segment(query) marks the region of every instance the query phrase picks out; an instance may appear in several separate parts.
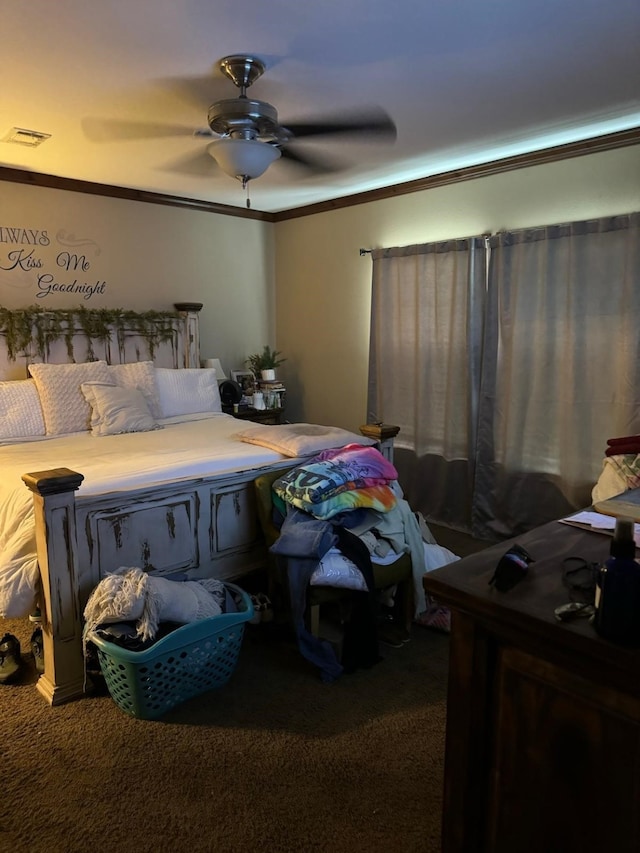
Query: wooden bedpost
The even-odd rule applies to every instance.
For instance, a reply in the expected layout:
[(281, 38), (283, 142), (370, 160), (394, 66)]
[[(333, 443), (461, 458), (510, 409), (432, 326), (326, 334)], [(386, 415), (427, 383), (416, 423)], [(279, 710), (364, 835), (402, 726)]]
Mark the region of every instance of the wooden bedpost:
[(379, 446), (380, 451), (385, 458), (393, 464), (394, 444), (395, 436), (401, 431), (399, 426), (379, 422), (360, 426), (360, 430), (361, 434), (377, 441)]
[(45, 670), (37, 682), (37, 688), (52, 706), (82, 696), (84, 692), (85, 672), (82, 648), (82, 614), (80, 610), (74, 493), (85, 477), (67, 468), (59, 468), (52, 470), (25, 474), (21, 478), (33, 493), (37, 552), (44, 601), (40, 602), (42, 621)]
[(204, 307), (202, 303), (179, 302), (174, 304), (175, 309), (178, 311), (184, 323), (184, 367), (189, 368), (201, 368), (200, 357), (199, 322), (198, 312)]

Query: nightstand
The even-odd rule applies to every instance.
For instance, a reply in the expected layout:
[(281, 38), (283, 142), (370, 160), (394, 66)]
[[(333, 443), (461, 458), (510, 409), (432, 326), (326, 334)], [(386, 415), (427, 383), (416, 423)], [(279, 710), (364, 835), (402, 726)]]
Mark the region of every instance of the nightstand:
[(276, 425), (281, 424), (284, 408), (268, 409), (263, 409), (259, 410), (249, 406), (239, 406), (238, 411), (234, 411), (234, 407), (222, 405), (223, 412), (229, 414), (238, 419), (251, 421), (258, 423)]

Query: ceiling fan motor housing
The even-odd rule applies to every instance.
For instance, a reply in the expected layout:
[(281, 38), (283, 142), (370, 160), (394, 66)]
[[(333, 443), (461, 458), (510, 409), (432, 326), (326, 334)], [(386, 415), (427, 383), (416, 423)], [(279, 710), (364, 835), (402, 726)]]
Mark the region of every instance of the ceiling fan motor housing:
[(280, 137), (277, 110), (270, 103), (240, 97), (238, 98), (220, 100), (211, 105), (208, 112), (208, 123), (211, 130), (222, 136), (230, 136), (235, 138), (260, 139), (267, 141), (280, 141)]

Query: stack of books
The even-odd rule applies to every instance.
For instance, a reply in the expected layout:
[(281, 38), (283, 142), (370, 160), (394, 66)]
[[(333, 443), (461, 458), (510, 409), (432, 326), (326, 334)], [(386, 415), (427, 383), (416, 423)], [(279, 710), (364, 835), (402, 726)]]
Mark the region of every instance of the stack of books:
[(265, 406), (268, 409), (277, 409), (284, 408), (285, 403), (286, 389), (284, 385), (278, 380), (265, 381), (260, 379), (259, 386), (264, 396)]

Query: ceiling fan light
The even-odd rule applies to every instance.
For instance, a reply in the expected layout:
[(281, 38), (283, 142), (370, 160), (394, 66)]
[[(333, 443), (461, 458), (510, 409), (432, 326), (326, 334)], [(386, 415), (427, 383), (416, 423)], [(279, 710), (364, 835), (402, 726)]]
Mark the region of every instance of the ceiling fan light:
[(209, 154), (215, 159), (218, 165), (227, 175), (243, 180), (254, 179), (262, 175), (273, 162), (281, 156), (280, 150), (270, 144), (256, 140), (224, 138), (211, 142), (207, 149)]

